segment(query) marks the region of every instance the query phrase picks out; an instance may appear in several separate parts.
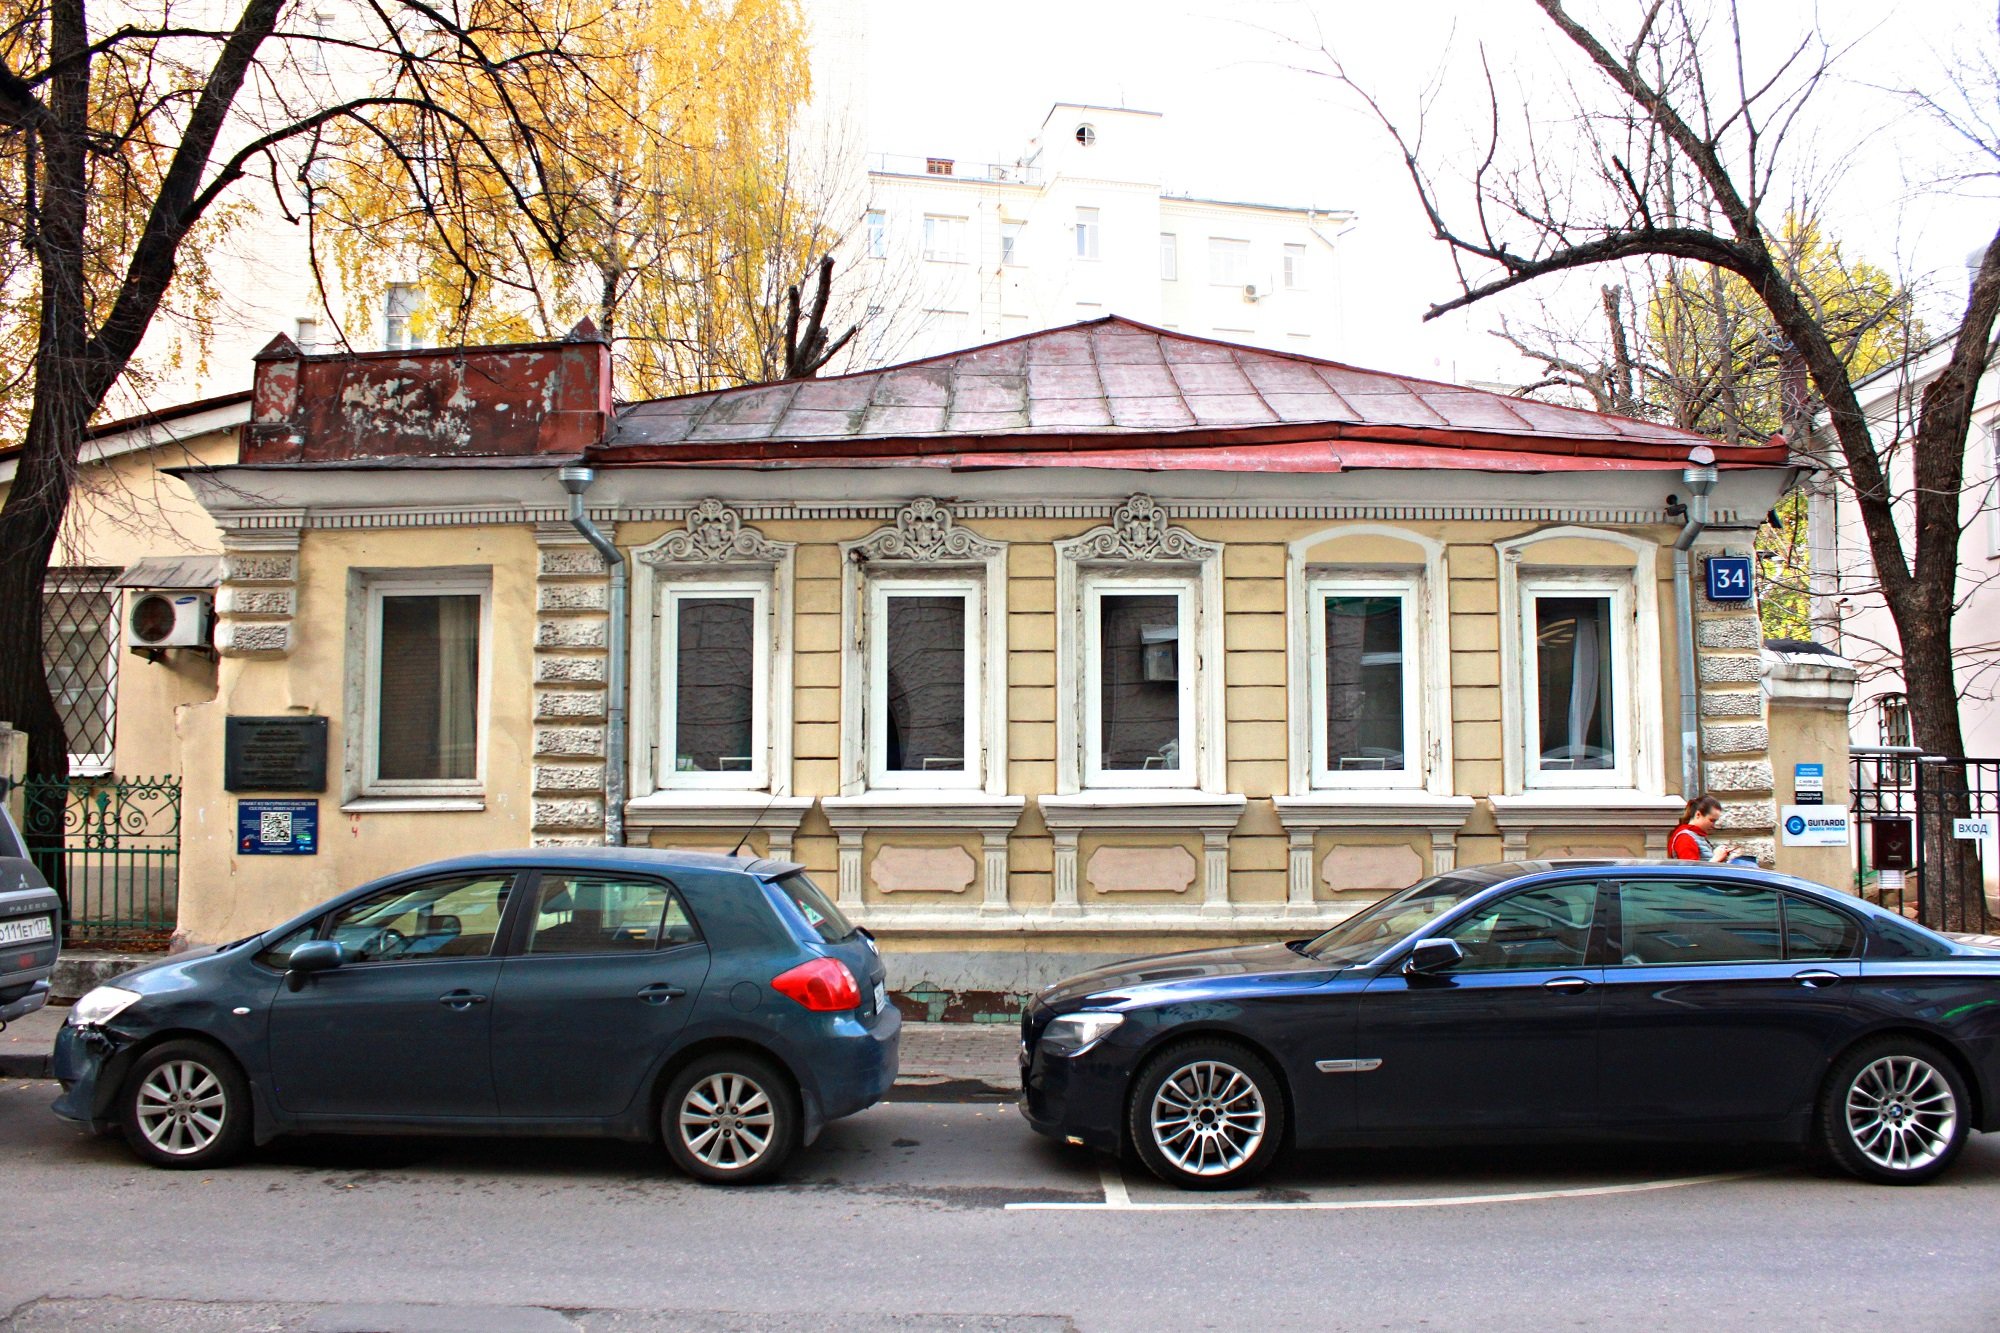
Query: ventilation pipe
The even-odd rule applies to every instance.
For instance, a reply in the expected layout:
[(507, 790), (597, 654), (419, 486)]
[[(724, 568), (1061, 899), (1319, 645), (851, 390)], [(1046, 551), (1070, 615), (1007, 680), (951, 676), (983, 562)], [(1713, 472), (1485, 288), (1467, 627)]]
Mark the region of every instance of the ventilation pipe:
[(559, 469), (558, 477), (569, 496), (569, 523), (604, 557), (609, 575), (609, 609), (605, 761), (606, 765), (604, 827), (605, 842), (613, 847), (625, 844), (623, 810), (627, 789), (627, 683), (628, 594), (626, 561), (616, 547), (585, 513), (584, 496), (594, 480), (594, 468), (570, 464)]
[(1702, 792), (1702, 760), (1698, 711), (1690, 549), (1706, 528), (1710, 516), (1709, 497), (1719, 479), (1713, 452), (1707, 445), (1693, 448), (1681, 477), (1691, 497), (1682, 512), (1682, 530), (1674, 545), (1673, 572), (1677, 606), (1678, 668), (1680, 695), (1682, 785), (1684, 798), (1691, 799)]

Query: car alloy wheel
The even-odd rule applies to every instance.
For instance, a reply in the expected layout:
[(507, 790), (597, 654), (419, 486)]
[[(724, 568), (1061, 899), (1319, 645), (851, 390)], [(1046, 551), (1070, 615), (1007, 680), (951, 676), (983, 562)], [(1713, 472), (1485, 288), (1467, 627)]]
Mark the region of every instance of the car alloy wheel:
[(1145, 1065), (1135, 1085), (1129, 1120), (1133, 1144), (1149, 1169), (1163, 1180), (1186, 1188), (1209, 1189), (1240, 1186), (1262, 1172), (1282, 1149), (1285, 1110), (1278, 1082), (1267, 1064), (1253, 1052), (1232, 1042), (1200, 1040), (1170, 1048)]
[(122, 1123), (128, 1143), (143, 1158), (159, 1166), (190, 1169), (213, 1167), (239, 1154), (249, 1141), (249, 1094), (242, 1076), (228, 1057), (204, 1042), (182, 1040), (165, 1043), (142, 1055), (127, 1077), (122, 1098)]
[(1957, 1072), (1941, 1053), (1918, 1041), (1890, 1038), (1857, 1048), (1836, 1065), (1821, 1106), (1821, 1136), (1834, 1161), (1854, 1176), (1882, 1183), (1921, 1183), (1943, 1172), (1957, 1155), (1966, 1136), (1966, 1093)]
[(724, 1052), (698, 1059), (679, 1072), (667, 1088), (661, 1107), (661, 1132), (670, 1155), (687, 1174), (709, 1183), (746, 1183), (767, 1178), (781, 1168), (798, 1144), (800, 1119), (797, 1095), (789, 1078), (771, 1062), (750, 1053)]

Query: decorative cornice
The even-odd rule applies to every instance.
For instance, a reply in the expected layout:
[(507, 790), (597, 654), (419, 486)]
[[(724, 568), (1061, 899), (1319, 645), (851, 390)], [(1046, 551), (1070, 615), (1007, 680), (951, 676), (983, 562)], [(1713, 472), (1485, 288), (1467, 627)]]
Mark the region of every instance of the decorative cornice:
[(952, 510), (932, 498), (918, 498), (896, 510), (892, 526), (882, 527), (850, 548), (863, 559), (922, 562), (987, 560), (1004, 552), (1004, 544), (986, 539), (957, 526)]
[(654, 543), (634, 553), (637, 559), (652, 566), (742, 563), (777, 563), (783, 551), (755, 528), (746, 527), (740, 514), (716, 498), (708, 498), (697, 503), (687, 514), (685, 530), (667, 534)]
[(1199, 561), (1215, 557), (1222, 547), (1204, 541), (1183, 528), (1169, 524), (1166, 512), (1151, 496), (1135, 493), (1112, 513), (1112, 523), (1056, 544), (1064, 558), (1075, 561), (1118, 560), (1122, 561), (1163, 562)]

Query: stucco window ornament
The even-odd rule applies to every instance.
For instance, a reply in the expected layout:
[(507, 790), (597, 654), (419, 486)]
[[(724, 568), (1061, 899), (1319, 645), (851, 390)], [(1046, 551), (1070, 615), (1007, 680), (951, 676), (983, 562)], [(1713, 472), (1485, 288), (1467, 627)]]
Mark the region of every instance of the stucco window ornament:
[(1069, 559), (1082, 561), (1123, 560), (1142, 562), (1169, 561), (1198, 561), (1212, 556), (1218, 548), (1180, 527), (1170, 525), (1166, 511), (1150, 496), (1136, 493), (1115, 511), (1110, 524), (1087, 533), (1062, 548)]
[(949, 508), (930, 498), (917, 498), (898, 510), (893, 526), (883, 527), (853, 549), (863, 560), (946, 561), (986, 560), (1002, 550), (1001, 544), (987, 540), (958, 526)]
[(688, 515), (686, 530), (669, 534), (653, 546), (635, 553), (641, 561), (651, 565), (719, 564), (739, 562), (774, 563), (781, 557), (778, 548), (756, 529), (745, 526), (738, 512), (717, 499), (707, 498), (695, 505)]

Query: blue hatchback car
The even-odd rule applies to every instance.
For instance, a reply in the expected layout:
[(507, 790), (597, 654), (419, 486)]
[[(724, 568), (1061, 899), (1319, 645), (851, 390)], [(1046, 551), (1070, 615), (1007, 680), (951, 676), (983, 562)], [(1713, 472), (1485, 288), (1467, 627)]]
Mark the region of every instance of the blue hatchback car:
[(360, 887), (265, 933), (130, 972), (80, 998), (55, 1045), (59, 1116), (124, 1136), (140, 1158), (164, 1167), (209, 1168), (284, 1133), (446, 1132), (659, 1138), (682, 1170), (703, 1181), (741, 1183), (767, 1178), (830, 1120), (863, 1110), (885, 1096), (897, 1073), (900, 1018), (884, 991), (885, 970), (875, 944), (793, 863), (683, 852), (584, 848), (483, 855), (434, 863)]

